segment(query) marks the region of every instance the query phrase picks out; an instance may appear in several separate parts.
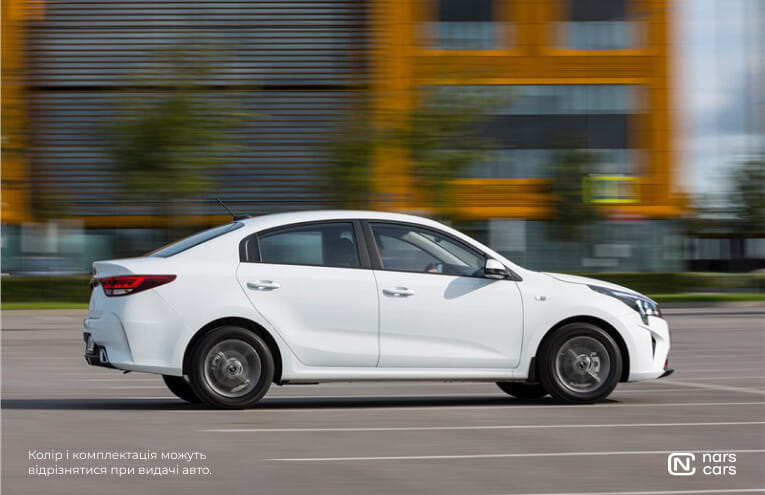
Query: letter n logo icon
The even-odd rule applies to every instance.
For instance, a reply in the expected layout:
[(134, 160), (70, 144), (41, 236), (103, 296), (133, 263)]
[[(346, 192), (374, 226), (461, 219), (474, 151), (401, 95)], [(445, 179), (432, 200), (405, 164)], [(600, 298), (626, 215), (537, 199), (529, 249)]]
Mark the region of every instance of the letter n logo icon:
[(693, 465), (695, 460), (695, 454), (678, 452), (679, 453), (673, 453), (668, 456), (667, 465), (668, 474), (675, 476), (691, 476), (695, 474), (696, 469)]

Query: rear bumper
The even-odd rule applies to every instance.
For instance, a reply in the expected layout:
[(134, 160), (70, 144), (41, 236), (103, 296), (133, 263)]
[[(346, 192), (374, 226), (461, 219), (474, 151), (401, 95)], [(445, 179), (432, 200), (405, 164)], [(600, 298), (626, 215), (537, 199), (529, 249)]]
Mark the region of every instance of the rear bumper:
[(108, 353), (105, 347), (94, 343), (92, 349), (88, 349), (88, 340), (93, 336), (88, 332), (83, 332), (83, 339), (86, 344), (86, 351), (83, 357), (89, 365), (115, 369), (115, 367), (109, 362)]
[(94, 366), (110, 367), (122, 370), (139, 371), (180, 376), (181, 372), (181, 360), (176, 358), (174, 352), (177, 348), (180, 322), (178, 316), (151, 290), (110, 302), (112, 306), (111, 310), (90, 313), (83, 322), (84, 339), (91, 335), (94, 346), (85, 350), (85, 361)]

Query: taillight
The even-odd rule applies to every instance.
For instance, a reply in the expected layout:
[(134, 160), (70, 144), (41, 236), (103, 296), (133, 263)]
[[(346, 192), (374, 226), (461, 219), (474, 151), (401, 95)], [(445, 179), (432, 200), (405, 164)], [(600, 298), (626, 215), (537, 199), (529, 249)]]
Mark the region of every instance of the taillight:
[(123, 296), (139, 292), (166, 284), (176, 279), (176, 275), (130, 275), (128, 276), (120, 276), (103, 278), (97, 279), (98, 284), (102, 286), (106, 296), (111, 297)]

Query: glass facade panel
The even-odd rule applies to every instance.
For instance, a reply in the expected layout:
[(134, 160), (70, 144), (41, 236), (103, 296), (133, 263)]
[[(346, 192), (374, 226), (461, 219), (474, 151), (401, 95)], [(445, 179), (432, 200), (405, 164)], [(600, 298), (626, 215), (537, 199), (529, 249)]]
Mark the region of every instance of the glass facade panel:
[(628, 123), (632, 115), (644, 112), (640, 97), (641, 87), (634, 85), (513, 85), (475, 86), (444, 86), (430, 89), (443, 93), (438, 101), (451, 101), (467, 95), (485, 95), (490, 115), (480, 132), (490, 138), (496, 148), (489, 159), (469, 171), (467, 175), (473, 178), (547, 178), (551, 176), (551, 167), (560, 149), (576, 148), (587, 152), (592, 159), (591, 173), (607, 175), (632, 175), (639, 170), (639, 154), (632, 146), (628, 134)]
[(636, 48), (639, 43), (636, 35), (637, 23), (629, 20), (626, 0), (568, 0), (568, 10), (566, 18), (558, 26), (561, 44), (567, 48), (583, 50), (610, 50)]
[[(472, 168), (466, 175), (470, 178), (490, 179), (521, 178), (543, 179), (552, 177), (551, 165), (554, 161), (559, 149), (498, 149), (491, 153), (491, 157), (483, 163)], [(639, 151), (628, 149), (602, 149), (586, 148), (581, 150), (592, 156), (591, 173), (613, 176), (622, 175), (632, 175), (636, 173), (635, 166), (638, 162)]]
[(640, 88), (634, 85), (508, 85), (486, 86), (443, 86), (429, 89), (440, 92), (442, 97), (439, 101), (466, 96), (484, 96), (491, 107), (491, 113), (495, 115), (566, 115), (589, 114), (614, 114), (633, 113), (641, 111), (639, 94)]
[(559, 24), (563, 39), (563, 45), (568, 48), (583, 50), (609, 50), (637, 48), (639, 44), (636, 33), (637, 27), (636, 23), (629, 21), (594, 21), (590, 22), (564, 22)]
[(427, 91), (434, 91), (440, 94), (439, 102), (447, 104), (451, 100), (462, 97), (474, 100), (484, 97), (493, 115), (566, 115), (589, 114), (612, 114), (635, 113), (643, 110), (640, 87), (635, 85), (590, 85), (483, 85), (445, 86), (422, 88)]
[(493, 0), (437, 0), (437, 19), (427, 27), (433, 48), (452, 50), (489, 50), (498, 48), (498, 42), (501, 24), (495, 21)]
[(627, 6), (627, 0), (567, 0), (569, 11), (569, 20), (576, 22), (623, 20), (626, 18)]

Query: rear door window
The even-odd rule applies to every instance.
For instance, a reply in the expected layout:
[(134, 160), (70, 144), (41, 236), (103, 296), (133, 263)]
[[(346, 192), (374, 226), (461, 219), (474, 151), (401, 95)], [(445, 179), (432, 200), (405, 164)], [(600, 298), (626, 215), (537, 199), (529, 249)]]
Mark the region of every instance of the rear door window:
[(333, 222), (290, 227), (258, 235), (260, 262), (264, 263), (356, 268), (360, 267), (359, 257), (353, 224), (349, 222)]

